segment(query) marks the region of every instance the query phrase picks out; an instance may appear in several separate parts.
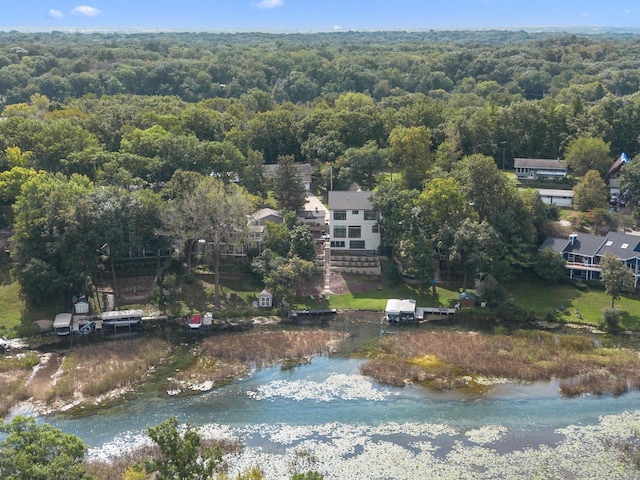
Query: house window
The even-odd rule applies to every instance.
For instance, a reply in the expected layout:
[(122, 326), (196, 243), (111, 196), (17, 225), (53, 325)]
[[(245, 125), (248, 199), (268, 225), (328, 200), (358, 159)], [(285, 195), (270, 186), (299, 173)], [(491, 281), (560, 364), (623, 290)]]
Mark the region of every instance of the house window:
[(359, 214), (359, 210), (352, 210), (352, 214), (354, 215), (358, 215)]
[(351, 240), (349, 243), (350, 246), (348, 247), (351, 249), (364, 249), (365, 247), (365, 241), (363, 240)]
[(334, 234), (334, 238), (346, 238), (347, 234), (347, 230), (346, 226), (334, 226), (334, 231), (333, 229)]
[(271, 298), (266, 296), (262, 296), (261, 298), (260, 296), (260, 306), (263, 307), (270, 307), (271, 305)]
[(378, 212), (370, 210), (365, 210), (364, 213), (364, 220), (368, 220), (377, 221), (378, 219)]
[(335, 210), (334, 213), (334, 220), (346, 220), (346, 210)]
[(344, 248), (345, 246), (345, 241), (331, 241), (331, 248)]
[(374, 224), (372, 227), (372, 233), (376, 234), (379, 233), (379, 226), (378, 224)]
[(348, 237), (351, 238), (361, 238), (361, 227), (359, 226), (349, 226), (348, 229)]

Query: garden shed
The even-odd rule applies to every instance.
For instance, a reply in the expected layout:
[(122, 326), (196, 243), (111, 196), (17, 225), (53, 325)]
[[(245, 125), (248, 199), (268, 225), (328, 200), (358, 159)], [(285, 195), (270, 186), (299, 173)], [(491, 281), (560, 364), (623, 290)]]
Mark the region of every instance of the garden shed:
[(273, 305), (273, 296), (269, 291), (265, 289), (260, 292), (258, 300), (258, 306), (261, 308), (271, 308)]
[(458, 302), (459, 308), (468, 307), (472, 307), (475, 305), (476, 297), (473, 293), (465, 291), (459, 294), (459, 300)]

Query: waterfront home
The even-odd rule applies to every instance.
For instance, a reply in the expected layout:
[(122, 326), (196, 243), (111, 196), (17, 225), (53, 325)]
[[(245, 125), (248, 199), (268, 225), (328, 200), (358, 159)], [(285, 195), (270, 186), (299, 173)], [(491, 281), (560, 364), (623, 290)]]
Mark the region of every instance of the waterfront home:
[(330, 215), (330, 228), (329, 237), (331, 250), (337, 250), (358, 251), (362, 253), (377, 253), (380, 246), (379, 212), (374, 209), (370, 200), (372, 192), (359, 190), (355, 191), (329, 191), (328, 199)]
[(608, 232), (605, 236), (601, 236), (584, 233), (573, 233), (568, 238), (547, 238), (540, 248), (542, 250), (549, 248), (562, 255), (566, 262), (566, 269), (568, 278), (584, 280), (601, 280), (601, 270), (600, 263), (603, 256), (608, 252), (620, 258), (632, 272), (634, 277), (634, 287), (637, 287), (640, 276), (640, 236), (615, 232)]

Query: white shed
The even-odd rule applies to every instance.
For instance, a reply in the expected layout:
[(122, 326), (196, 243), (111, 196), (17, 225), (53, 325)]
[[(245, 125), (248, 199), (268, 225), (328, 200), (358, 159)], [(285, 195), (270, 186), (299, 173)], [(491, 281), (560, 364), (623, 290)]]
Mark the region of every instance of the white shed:
[(269, 291), (265, 289), (259, 293), (258, 306), (261, 308), (271, 308), (273, 305), (273, 296)]
[(549, 189), (538, 189), (541, 199), (545, 204), (551, 204), (556, 205), (560, 207), (571, 207), (573, 204), (574, 192), (571, 190)]

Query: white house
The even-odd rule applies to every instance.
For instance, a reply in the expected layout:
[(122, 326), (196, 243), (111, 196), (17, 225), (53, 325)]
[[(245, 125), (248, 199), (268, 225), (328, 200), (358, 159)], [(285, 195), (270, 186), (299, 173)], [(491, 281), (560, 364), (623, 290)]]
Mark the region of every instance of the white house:
[(567, 173), (566, 167), (563, 161), (556, 159), (542, 159), (514, 158), (514, 166), (517, 178), (520, 180), (534, 180), (538, 179), (549, 180), (558, 179), (566, 177)]
[(358, 250), (364, 252), (377, 252), (380, 246), (379, 212), (374, 210), (370, 200), (371, 191), (329, 191), (330, 233), (330, 245), (332, 250), (344, 250), (351, 251)]
[(537, 189), (540, 195), (542, 201), (546, 204), (551, 204), (556, 205), (560, 207), (571, 207), (573, 204), (574, 192), (571, 190), (547, 189)]

